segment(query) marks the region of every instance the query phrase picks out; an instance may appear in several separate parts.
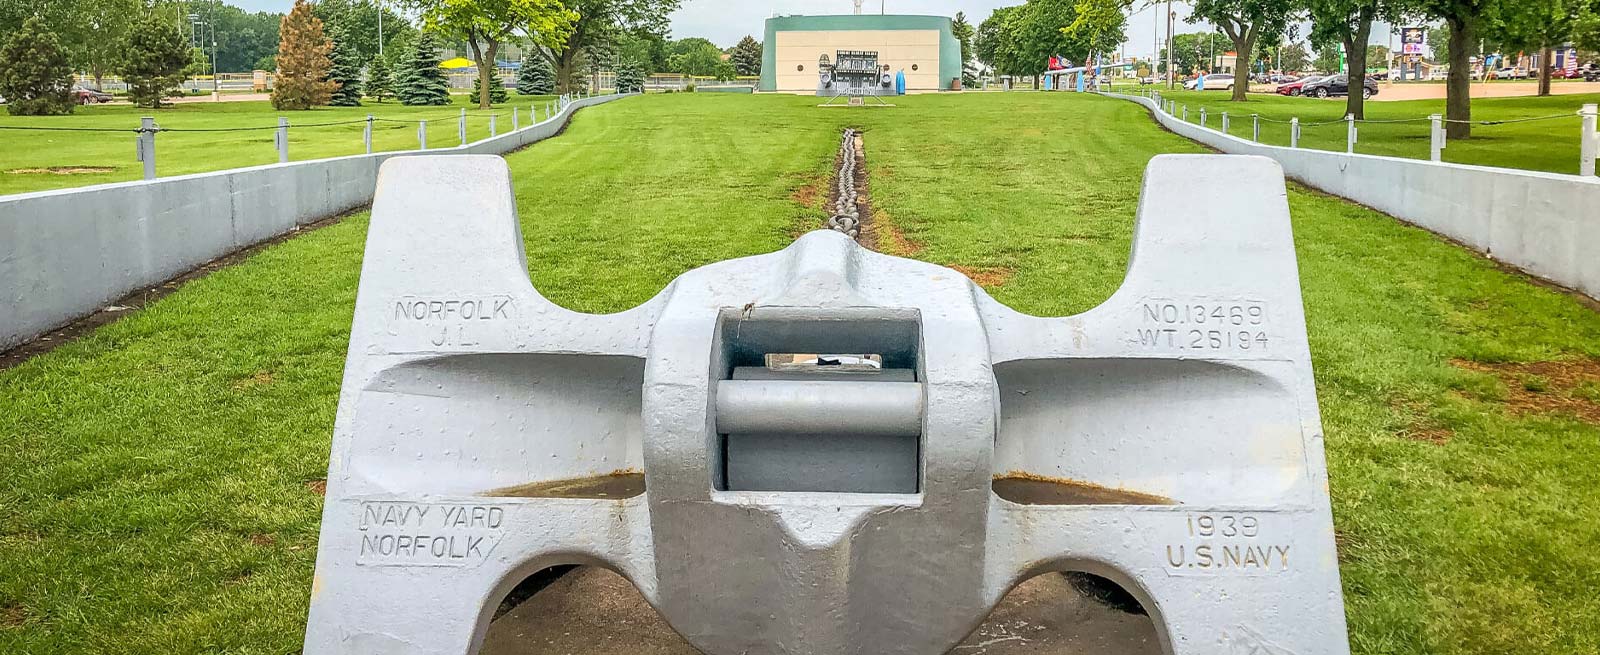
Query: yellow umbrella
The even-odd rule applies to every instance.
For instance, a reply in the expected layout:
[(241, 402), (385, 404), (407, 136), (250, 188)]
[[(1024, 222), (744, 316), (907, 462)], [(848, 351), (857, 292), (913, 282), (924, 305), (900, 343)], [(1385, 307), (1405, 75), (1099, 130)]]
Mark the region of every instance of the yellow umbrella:
[(439, 66), (446, 69), (455, 69), (470, 68), (476, 65), (474, 61), (464, 58), (459, 57), (441, 62)]

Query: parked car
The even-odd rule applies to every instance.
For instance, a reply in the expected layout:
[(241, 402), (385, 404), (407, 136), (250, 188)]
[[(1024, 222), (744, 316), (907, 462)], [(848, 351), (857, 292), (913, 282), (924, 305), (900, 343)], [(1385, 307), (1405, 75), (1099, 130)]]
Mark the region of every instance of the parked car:
[(1600, 82), (1600, 66), (1594, 63), (1590, 63), (1580, 69), (1582, 72), (1582, 77), (1585, 81), (1594, 82)]
[(1497, 70), (1495, 73), (1495, 79), (1527, 79), (1529, 75), (1527, 70), (1515, 67), (1508, 67)]
[(1323, 76), (1309, 75), (1290, 82), (1278, 85), (1276, 91), (1279, 95), (1294, 96), (1301, 96), (1304, 85), (1317, 82), (1324, 78)]
[(1449, 71), (1447, 67), (1434, 67), (1428, 72), (1427, 79), (1430, 81), (1443, 81), (1448, 79)]
[(1210, 73), (1185, 82), (1184, 89), (1195, 90), (1203, 79), (1203, 87), (1198, 90), (1233, 90), (1235, 83), (1235, 77), (1233, 73)]
[(75, 103), (80, 105), (97, 104), (111, 101), (114, 97), (109, 94), (96, 90), (75, 85), (70, 92)]
[[(1315, 82), (1302, 85), (1301, 94), (1321, 98), (1336, 96), (1345, 96), (1349, 94), (1348, 76), (1341, 73), (1321, 79)], [(1367, 76), (1364, 80), (1363, 98), (1369, 98), (1378, 94), (1378, 86), (1375, 80)]]
[(1153, 76), (1147, 76), (1140, 79), (1140, 83), (1146, 85), (1152, 85), (1156, 84), (1156, 78)]

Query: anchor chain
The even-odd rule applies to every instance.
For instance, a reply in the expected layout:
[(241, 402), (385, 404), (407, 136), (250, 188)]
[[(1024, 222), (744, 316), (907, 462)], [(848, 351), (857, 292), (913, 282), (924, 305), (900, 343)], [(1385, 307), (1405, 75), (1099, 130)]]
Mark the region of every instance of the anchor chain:
[(841, 142), (839, 159), (840, 165), (836, 178), (837, 196), (832, 215), (827, 222), (828, 228), (844, 233), (852, 238), (858, 238), (860, 230), (860, 209), (857, 203), (858, 195), (855, 172), (858, 159), (857, 140), (860, 133), (854, 129), (846, 129)]

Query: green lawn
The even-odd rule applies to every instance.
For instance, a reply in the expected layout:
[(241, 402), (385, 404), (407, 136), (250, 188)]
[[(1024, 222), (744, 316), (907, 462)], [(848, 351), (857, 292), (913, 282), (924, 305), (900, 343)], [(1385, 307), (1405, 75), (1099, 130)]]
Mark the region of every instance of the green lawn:
[[(323, 477), (367, 219), (360, 216), (268, 249), (54, 352), (0, 374), (0, 443), (10, 455), (0, 480), (0, 653), (287, 653), (299, 648), (310, 584), (321, 499), (306, 484)], [(1600, 386), (1569, 389), (1560, 376), (1503, 378), (1451, 363), (1590, 361), (1600, 356), (1600, 317), (1569, 296), (1536, 286), (1430, 234), (1325, 195), (1290, 191), (1324, 421), (1352, 642), (1363, 653), (1591, 652), (1600, 648), (1600, 504), (1600, 427), (1557, 411), (1521, 412), (1527, 394), (1572, 403), (1600, 401)], [(706, 262), (780, 248), (824, 217), (810, 191), (822, 187), (842, 126), (863, 127), (884, 250), (972, 270), (1004, 302), (1029, 313), (1058, 315), (1087, 310), (1113, 292), (1126, 264), (1141, 173), (1150, 155), (1201, 149), (1153, 125), (1142, 107), (1083, 94), (1016, 94), (909, 96), (895, 110), (817, 110), (809, 97), (673, 95), (629, 99), (580, 112), (566, 135), (510, 156), (534, 284), (555, 302), (586, 311), (618, 311), (648, 299), (678, 273)]]
[[(401, 122), (376, 121), (372, 143), (376, 151), (417, 149), (418, 119), (428, 119), (428, 146), (433, 148), (459, 146), (458, 125), (459, 109), (468, 108), (468, 140), (483, 139), (489, 135), (489, 114), (499, 114), (497, 129), (502, 133), (511, 129), (511, 109), (516, 107), (525, 126), (530, 107), (536, 107), (541, 119), (552, 97), (512, 95), (512, 102), (481, 112), (467, 96), (452, 96), (453, 106), (406, 107), (393, 100), (354, 108), (326, 107), (308, 111), (277, 112), (266, 101), (180, 104), (159, 110), (112, 105), (78, 107), (72, 116), (22, 117), (0, 114), (0, 195), (141, 179), (143, 166), (135, 157), (135, 139), (141, 116), (154, 116), (159, 127), (172, 129), (274, 128), (280, 115), (290, 121), (290, 160), (297, 161), (363, 153), (363, 123), (312, 127), (317, 124), (364, 120), (368, 114)], [(165, 132), (157, 135), (157, 174), (162, 177), (274, 163), (278, 162), (273, 129), (229, 132)], [(115, 132), (11, 130), (4, 127), (93, 128), (127, 130)], [(81, 169), (89, 167), (106, 168), (110, 171), (60, 173), (48, 169)]]
[[(1473, 121), (1501, 121), (1559, 115), (1556, 119), (1494, 125), (1475, 125), (1469, 140), (1449, 142), (1442, 154), (1443, 161), (1574, 174), (1578, 173), (1581, 124), (1577, 111), (1585, 103), (1600, 103), (1600, 93), (1542, 97), (1485, 98), (1472, 100)], [(1208, 108), (1208, 127), (1221, 129), (1221, 112), (1229, 112), (1232, 135), (1248, 139), (1252, 137), (1251, 113), (1284, 123), (1261, 122), (1261, 141), (1273, 145), (1289, 146), (1290, 127), (1285, 123), (1295, 116), (1302, 120), (1301, 146), (1343, 152), (1346, 146), (1345, 98), (1284, 97), (1274, 94), (1251, 94), (1244, 104), (1232, 102), (1226, 92), (1162, 91), (1164, 96), (1189, 107), (1188, 121), (1199, 124), (1199, 109)], [(1445, 114), (1444, 99), (1366, 103), (1366, 121), (1420, 120), (1412, 122), (1358, 123), (1357, 153), (1427, 159), (1430, 155), (1430, 122), (1426, 119), (1432, 114)], [(1340, 121), (1326, 126), (1310, 124)]]

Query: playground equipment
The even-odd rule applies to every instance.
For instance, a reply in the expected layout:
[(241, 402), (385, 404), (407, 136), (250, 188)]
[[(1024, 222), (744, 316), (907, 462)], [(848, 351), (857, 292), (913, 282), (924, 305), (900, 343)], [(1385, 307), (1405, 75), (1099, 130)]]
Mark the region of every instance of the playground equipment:
[(474, 652), (500, 599), (526, 576), (551, 566), (588, 563), (619, 571), (691, 643), (709, 655), (890, 653), (936, 655), (957, 644), (1021, 580), (1052, 571), (1086, 571), (1119, 583), (1147, 609), (1169, 654), (1348, 652), (1317, 406), (1281, 169), (1260, 157), (1167, 154), (1149, 163), (1127, 279), (1116, 294), (1088, 313), (1040, 319), (1003, 307), (954, 269), (869, 252), (836, 231), (812, 231), (781, 252), (716, 263), (684, 274), (646, 304), (614, 315), (587, 315), (553, 305), (530, 285), (516, 211), (506, 162), (497, 156), (403, 157), (384, 162), (372, 214), (332, 452), (304, 653), (444, 655)]

